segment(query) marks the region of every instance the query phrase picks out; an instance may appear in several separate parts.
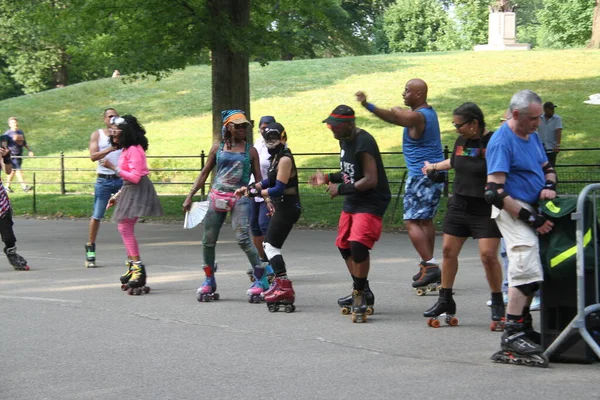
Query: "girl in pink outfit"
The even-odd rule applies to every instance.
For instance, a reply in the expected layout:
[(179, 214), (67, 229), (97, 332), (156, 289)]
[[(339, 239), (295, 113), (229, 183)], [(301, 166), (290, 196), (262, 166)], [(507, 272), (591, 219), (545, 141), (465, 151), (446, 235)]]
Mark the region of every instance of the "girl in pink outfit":
[(146, 279), (146, 273), (145, 268), (141, 261), (138, 243), (134, 233), (134, 228), (139, 217), (148, 216), (159, 216), (163, 215), (162, 207), (153, 185), (148, 177), (149, 171), (147, 164), (145, 152), (148, 148), (148, 141), (145, 135), (145, 131), (134, 116), (127, 115), (122, 117), (115, 117), (111, 120), (112, 128), (109, 129), (110, 139), (113, 144), (123, 149), (117, 166), (106, 160), (102, 160), (102, 165), (115, 171), (123, 180), (123, 188), (109, 200), (108, 208), (115, 205), (112, 220), (118, 222), (118, 229), (122, 237), (128, 256), (127, 265), (129, 270), (121, 276), (122, 290), (131, 289), (130, 293), (140, 294), (142, 289), (136, 289), (145, 287)]

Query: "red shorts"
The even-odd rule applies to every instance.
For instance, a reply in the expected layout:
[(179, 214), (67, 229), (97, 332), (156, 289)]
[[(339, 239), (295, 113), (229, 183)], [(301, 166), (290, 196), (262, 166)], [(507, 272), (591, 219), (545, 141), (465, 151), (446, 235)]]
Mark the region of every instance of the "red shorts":
[(350, 248), (350, 241), (355, 241), (360, 243), (371, 249), (381, 236), (382, 226), (382, 218), (368, 213), (358, 213), (352, 214), (342, 211), (339, 221), (338, 230), (338, 234), (335, 245), (339, 248), (347, 249)]

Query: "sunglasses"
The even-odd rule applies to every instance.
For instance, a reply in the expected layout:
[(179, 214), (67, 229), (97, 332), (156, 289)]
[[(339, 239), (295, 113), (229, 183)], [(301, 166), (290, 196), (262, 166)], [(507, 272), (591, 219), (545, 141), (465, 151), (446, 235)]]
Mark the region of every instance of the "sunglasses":
[(244, 129), (248, 127), (248, 123), (243, 123), (241, 124), (233, 124), (235, 130), (236, 129)]
[(456, 129), (460, 129), (461, 128), (469, 122), (471, 121), (466, 121), (460, 124), (452, 123), (452, 124)]

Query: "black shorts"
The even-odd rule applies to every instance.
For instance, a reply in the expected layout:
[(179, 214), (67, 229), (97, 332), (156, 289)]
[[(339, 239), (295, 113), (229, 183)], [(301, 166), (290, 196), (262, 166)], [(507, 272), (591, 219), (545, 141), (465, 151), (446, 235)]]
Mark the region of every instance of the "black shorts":
[(475, 239), (488, 238), (501, 238), (502, 236), (496, 224), (495, 220), (491, 218), (491, 206), (483, 199), (478, 199), (474, 201), (464, 201), (464, 197), (455, 195), (448, 201), (448, 210), (445, 216), (443, 224), (443, 233), (458, 237), (471, 237)]

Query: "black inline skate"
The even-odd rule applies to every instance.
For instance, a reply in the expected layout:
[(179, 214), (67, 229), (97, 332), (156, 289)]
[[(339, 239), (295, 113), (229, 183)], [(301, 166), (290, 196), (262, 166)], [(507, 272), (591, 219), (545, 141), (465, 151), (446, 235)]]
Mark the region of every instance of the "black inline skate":
[(493, 354), (491, 358), (494, 362), (539, 367), (545, 368), (549, 365), (549, 360), (543, 353), (542, 347), (532, 341), (527, 335), (525, 331), (525, 325), (521, 322), (507, 321), (504, 332), (502, 336), (501, 343), (502, 350)]
[[(365, 293), (365, 297), (367, 306), (367, 315), (371, 315), (374, 314), (374, 306), (375, 298), (373, 293), (370, 288), (368, 280), (364, 288)], [(353, 294), (343, 297), (339, 298), (337, 302), (341, 308), (341, 312), (343, 315), (347, 315), (351, 313), (351, 310), (353, 298)]]
[(95, 243), (91, 243), (87, 242), (85, 246), (86, 254), (86, 259), (85, 266), (88, 268), (96, 268), (96, 264)]
[(4, 250), (9, 262), (15, 270), (25, 271), (26, 270), (30, 270), (26, 260), (16, 252), (17, 248), (14, 246), (9, 248), (5, 247)]
[(429, 263), (422, 263), (422, 267), (420, 272), (420, 276), (412, 283), (412, 287), (416, 290), (417, 295), (422, 296), (428, 292), (440, 290), (441, 270), (437, 264)]
[(427, 321), (427, 325), (434, 328), (439, 328), (441, 323), (438, 318), (440, 315), (445, 314), (445, 323), (450, 326), (457, 326), (459, 321), (454, 315), (456, 314), (456, 304), (452, 297), (452, 289), (450, 288), (446, 289), (442, 288), (437, 302), (423, 314), (424, 317), (429, 318)]

